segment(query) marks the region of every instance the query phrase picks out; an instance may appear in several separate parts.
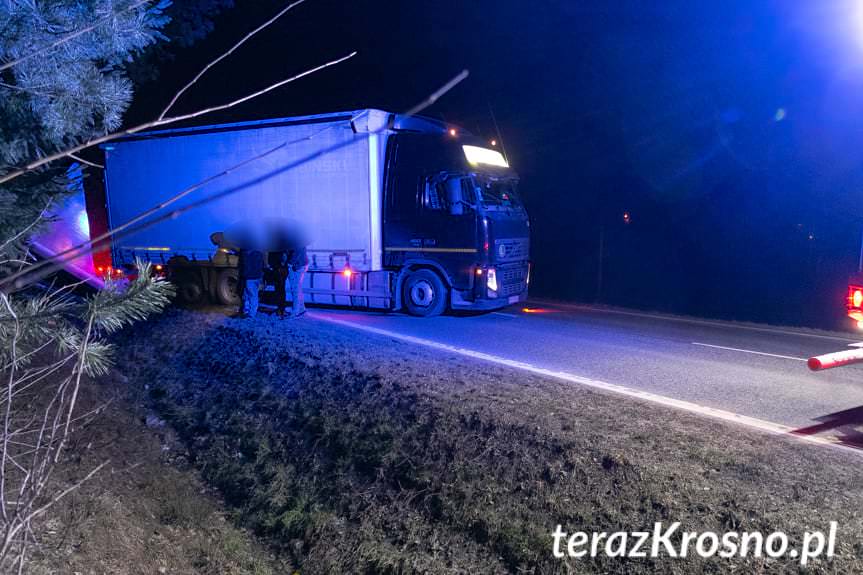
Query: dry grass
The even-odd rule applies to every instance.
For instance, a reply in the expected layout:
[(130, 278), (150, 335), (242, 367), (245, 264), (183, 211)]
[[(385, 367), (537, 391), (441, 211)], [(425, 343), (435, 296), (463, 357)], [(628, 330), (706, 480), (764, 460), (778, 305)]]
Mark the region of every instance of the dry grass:
[(797, 544), (804, 529), (826, 530), (829, 521), (839, 521), (838, 555), (832, 563), (814, 562), (807, 573), (863, 571), (863, 475), (860, 458), (761, 434), (670, 410), (311, 321), (281, 322), (264, 317), (250, 322), (231, 320), (218, 313), (177, 311), (126, 336), (123, 346), (134, 363), (132, 381), (144, 387), (161, 413), (178, 431), (207, 482), (218, 488), (241, 520), (299, 563), (303, 573), (627, 573), (798, 572), (793, 560), (599, 559), (563, 563), (551, 556), (551, 530), (560, 523), (568, 530), (604, 531), (649, 529), (655, 521), (680, 521), (686, 530), (785, 530)]
[(194, 470), (186, 465), (182, 446), (168, 429), (147, 427), (144, 422), (146, 413), (128, 396), (125, 377), (115, 373), (101, 381), (90, 382), (83, 388), (80, 409), (88, 410), (108, 402), (105, 410), (84, 428), (75, 430), (69, 456), (58, 468), (55, 480), (60, 484), (83, 476), (99, 462), (110, 459), (110, 465), (52, 509), (47, 520), (48, 537), (41, 541), (28, 568), (32, 574), (108, 574), (271, 575), (288, 569), (247, 533), (226, 520), (221, 501), (205, 487)]

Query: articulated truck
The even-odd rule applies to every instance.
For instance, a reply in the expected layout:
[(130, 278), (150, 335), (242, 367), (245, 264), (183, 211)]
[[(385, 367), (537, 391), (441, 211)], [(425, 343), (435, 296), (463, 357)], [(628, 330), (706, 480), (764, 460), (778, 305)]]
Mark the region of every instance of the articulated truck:
[(163, 210), (175, 215), (115, 236), (108, 250), (93, 256), (99, 273), (130, 271), (137, 259), (151, 262), (177, 285), (182, 298), (191, 304), (210, 300), (231, 306), (237, 302), (237, 253), (217, 241), (229, 229), (281, 219), (300, 223), (308, 234), (309, 270), (303, 283), (307, 303), (406, 311), (417, 316), (433, 316), (448, 310), (492, 310), (526, 300), (530, 273), (528, 216), (517, 192), (517, 176), (498, 149), (455, 126), (431, 119), (370, 109), (349, 112), (164, 130), (137, 134), (104, 145), (105, 163), (104, 186), (91, 186), (87, 203), (92, 234), (119, 226), (209, 177), (211, 181)]

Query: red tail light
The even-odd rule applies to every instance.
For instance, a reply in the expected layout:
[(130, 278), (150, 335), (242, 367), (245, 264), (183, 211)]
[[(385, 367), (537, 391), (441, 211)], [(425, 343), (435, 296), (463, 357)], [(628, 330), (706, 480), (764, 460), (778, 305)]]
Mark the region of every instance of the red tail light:
[(860, 310), (863, 305), (863, 286), (849, 285), (848, 287), (847, 306), (849, 310)]
[(858, 328), (863, 329), (863, 286), (855, 285), (851, 284), (848, 288), (846, 306), (848, 317), (856, 321), (858, 325)]

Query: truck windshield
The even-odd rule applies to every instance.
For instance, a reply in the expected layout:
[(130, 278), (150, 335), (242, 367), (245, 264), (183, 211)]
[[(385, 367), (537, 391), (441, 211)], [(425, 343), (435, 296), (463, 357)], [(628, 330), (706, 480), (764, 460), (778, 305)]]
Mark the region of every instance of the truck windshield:
[(514, 208), (521, 208), (522, 204), (516, 190), (517, 180), (513, 179), (501, 179), (486, 177), (476, 177), (478, 200), (483, 207), (494, 209), (499, 208), (509, 209)]

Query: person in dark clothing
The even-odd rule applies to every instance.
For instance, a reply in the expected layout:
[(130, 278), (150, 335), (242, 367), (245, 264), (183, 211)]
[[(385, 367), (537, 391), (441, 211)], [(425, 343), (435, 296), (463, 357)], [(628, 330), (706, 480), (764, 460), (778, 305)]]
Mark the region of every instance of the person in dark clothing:
[(303, 242), (298, 242), (287, 252), (288, 270), (288, 281), (292, 298), (292, 317), (295, 318), (302, 316), (306, 312), (302, 287), (303, 278), (308, 268), (308, 260), (306, 247)]
[(243, 317), (254, 318), (258, 309), (258, 294), (263, 275), (264, 263), (263, 252), (253, 249), (241, 249), (239, 253), (238, 269), (240, 281), (242, 288), (242, 306), (241, 313)]
[(288, 276), (289, 263), (287, 251), (279, 251), (277, 252), (270, 252), (269, 257), (269, 266), (273, 273), (273, 277), (278, 318), (285, 318), (286, 298), (286, 283)]

